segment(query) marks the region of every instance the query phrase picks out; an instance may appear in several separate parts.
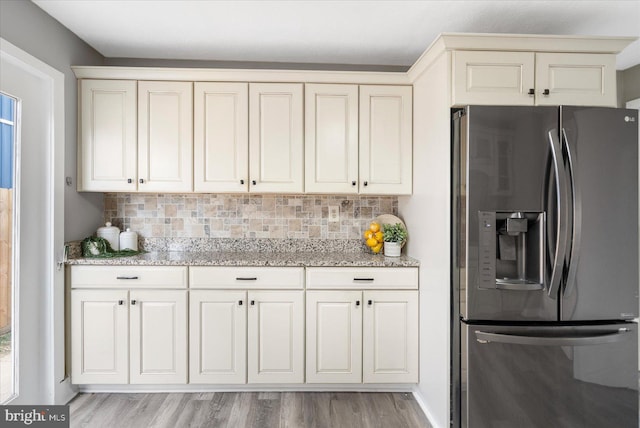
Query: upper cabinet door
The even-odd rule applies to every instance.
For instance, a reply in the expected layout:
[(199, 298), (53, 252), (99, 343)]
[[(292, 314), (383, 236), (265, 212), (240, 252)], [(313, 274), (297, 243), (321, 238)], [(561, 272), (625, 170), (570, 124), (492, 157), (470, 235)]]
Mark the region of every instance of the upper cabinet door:
[(196, 82), (194, 88), (194, 191), (199, 192), (247, 192), (248, 186), (248, 83), (214, 83)]
[(389, 194), (402, 195), (411, 194), (412, 190), (412, 88), (408, 86), (360, 86), (360, 157), (360, 193), (373, 194)]
[(592, 106), (604, 106), (615, 107), (617, 101), (615, 55), (611, 54), (582, 54), (536, 53), (536, 105), (560, 105), (564, 104)]
[(303, 84), (286, 84), (262, 83), (249, 85), (250, 96), (249, 109), (250, 169), (250, 191), (261, 193), (268, 192), (291, 193), (303, 193)]
[(167, 82), (139, 81), (138, 86), (138, 144), (139, 174), (138, 190), (142, 192), (189, 192), (193, 190), (193, 145), (192, 130), (193, 105), (192, 96), (193, 84), (189, 82)]
[(534, 90), (534, 53), (528, 52), (500, 52), (478, 51), (454, 51), (453, 60), (452, 105), (480, 104), (503, 105), (534, 105), (534, 96), (529, 94), (529, 90)]
[(136, 93), (137, 87), (135, 81), (102, 80), (80, 80), (80, 114), (81, 130), (78, 157), (78, 191), (136, 191), (137, 172)]
[(320, 193), (357, 193), (358, 189), (358, 85), (306, 84), (305, 89), (305, 191)]

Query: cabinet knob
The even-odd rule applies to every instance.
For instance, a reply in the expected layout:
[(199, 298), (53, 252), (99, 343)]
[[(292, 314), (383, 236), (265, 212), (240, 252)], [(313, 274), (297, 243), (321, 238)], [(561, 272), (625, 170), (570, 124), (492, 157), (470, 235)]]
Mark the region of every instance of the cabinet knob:
[(124, 300), (118, 300), (118, 305), (124, 305)]
[(532, 95), (532, 97), (535, 93), (534, 89), (532, 88), (530, 88), (528, 92), (528, 95)]
[(133, 299), (135, 300), (131, 300), (131, 305), (136, 305), (137, 301), (138, 300)]
[(251, 306), (254, 306), (255, 305), (255, 301), (253, 300), (251, 300), (250, 303)]
[(353, 181), (352, 182), (352, 186), (356, 186), (357, 182), (355, 180)]
[(134, 181), (130, 178), (128, 180), (127, 178), (127, 183), (130, 184)]
[(140, 184), (143, 184), (144, 183), (144, 179), (140, 178), (139, 181)]
[(252, 185), (256, 185), (257, 184), (256, 180), (252, 180), (251, 184), (252, 182)]
[(367, 185), (368, 187), (368, 181), (364, 181), (363, 185), (366, 187)]
[(360, 306), (360, 302), (358, 299), (355, 303), (357, 308), (358, 307)]
[(367, 303), (370, 307), (373, 303), (373, 301), (372, 300), (368, 300)]
[(240, 182), (241, 185), (244, 185), (245, 183), (244, 179), (241, 179)]
[(243, 305), (243, 301), (241, 300), (239, 300), (238, 303), (239, 306), (242, 306)]
[(544, 89), (543, 94), (544, 95), (548, 95), (550, 94), (550, 90), (548, 89)]

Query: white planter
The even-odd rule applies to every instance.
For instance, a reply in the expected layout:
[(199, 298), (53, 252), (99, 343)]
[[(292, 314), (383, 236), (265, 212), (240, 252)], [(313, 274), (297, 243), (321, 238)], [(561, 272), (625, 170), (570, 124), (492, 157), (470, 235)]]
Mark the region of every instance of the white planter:
[(400, 257), (401, 253), (401, 247), (402, 249), (401, 243), (395, 242), (384, 242), (384, 255), (388, 257)]

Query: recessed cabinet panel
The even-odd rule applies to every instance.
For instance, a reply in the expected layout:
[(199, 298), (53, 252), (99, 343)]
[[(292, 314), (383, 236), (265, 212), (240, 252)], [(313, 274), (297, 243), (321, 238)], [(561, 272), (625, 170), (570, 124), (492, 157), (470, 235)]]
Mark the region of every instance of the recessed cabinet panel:
[(135, 81), (101, 80), (81, 80), (80, 85), (80, 111), (81, 133), (79, 145), (78, 173), (78, 191), (135, 191), (137, 174), (137, 142), (136, 123), (137, 87)]
[(187, 383), (187, 360), (186, 356), (187, 342), (187, 324), (186, 291), (152, 291), (134, 290), (130, 292), (131, 352), (131, 383)]
[(409, 382), (418, 383), (418, 291), (364, 291), (363, 348), (363, 378), (365, 383)]
[(357, 193), (358, 173), (358, 85), (349, 85), (307, 84), (305, 88), (305, 192), (346, 193)]
[(534, 89), (534, 54), (530, 52), (498, 52), (476, 51), (454, 51), (453, 56), (453, 92), (452, 96), (454, 105), (482, 104), (503, 105), (534, 105), (534, 96), (528, 93), (530, 89)]
[(304, 291), (249, 291), (248, 296), (248, 383), (304, 383)]
[(307, 323), (306, 346), (307, 352), (306, 379), (307, 383), (362, 383), (362, 291), (308, 291), (306, 298), (306, 315)]
[(71, 294), (71, 311), (72, 383), (77, 384), (97, 383), (102, 384), (120, 384), (128, 383), (129, 367), (128, 333), (129, 329), (128, 322), (127, 291), (111, 290), (74, 290)]
[(250, 149), (250, 192), (284, 192), (303, 193), (303, 84), (250, 84), (250, 108), (249, 127)]
[(412, 88), (408, 86), (360, 86), (360, 193), (375, 194), (411, 194), (412, 188)]
[(183, 192), (193, 191), (192, 166), (193, 158), (192, 82), (162, 82), (140, 81), (138, 85), (138, 147), (139, 171), (138, 190), (146, 192), (152, 191)]
[(246, 383), (246, 312), (247, 304), (245, 291), (193, 290), (190, 295), (190, 383)]
[[(570, 54), (536, 53), (536, 73), (537, 105), (557, 105), (568, 104), (573, 105), (616, 106), (616, 90), (615, 55), (603, 54)], [(546, 88), (548, 95), (544, 94)]]
[(194, 191), (199, 192), (246, 192), (249, 186), (248, 173), (248, 83), (226, 83), (196, 82), (194, 88)]

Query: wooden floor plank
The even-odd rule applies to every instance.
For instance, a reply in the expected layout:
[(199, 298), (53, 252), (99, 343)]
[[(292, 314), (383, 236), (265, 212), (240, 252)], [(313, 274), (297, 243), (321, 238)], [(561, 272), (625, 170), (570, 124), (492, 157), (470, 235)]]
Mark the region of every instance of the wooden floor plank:
[(210, 392), (196, 393), (80, 394), (70, 403), (71, 427), (106, 428), (180, 428), (184, 427), (247, 428), (388, 428), (432, 428), (412, 395), (408, 393), (285, 392)]

